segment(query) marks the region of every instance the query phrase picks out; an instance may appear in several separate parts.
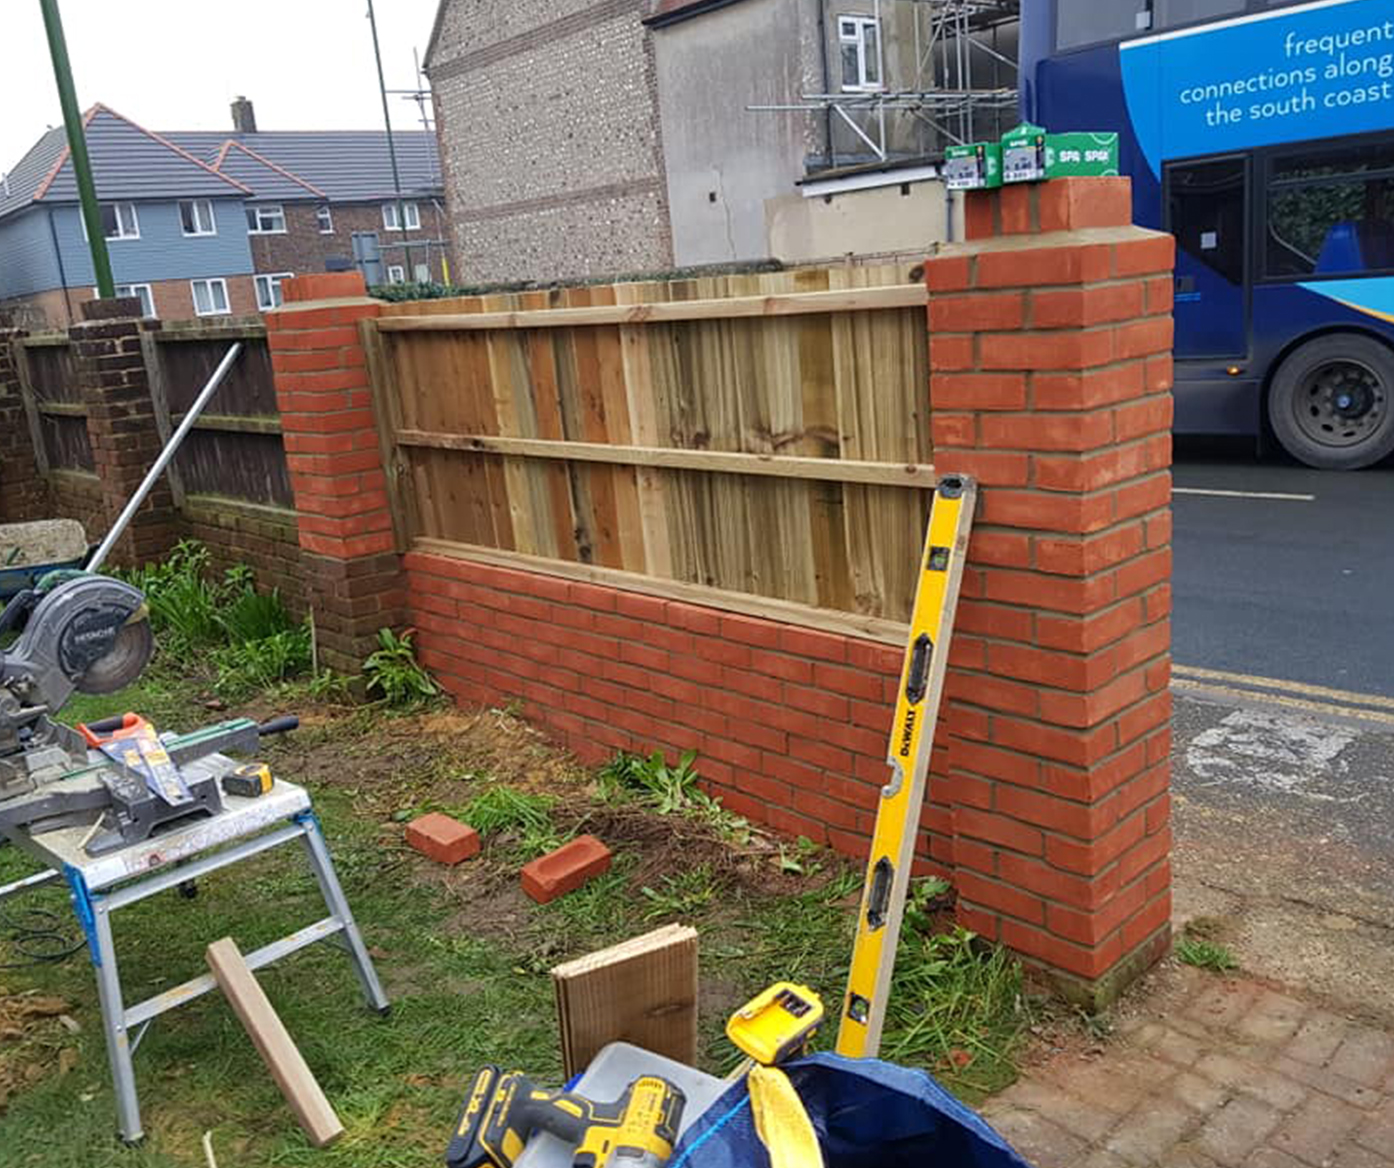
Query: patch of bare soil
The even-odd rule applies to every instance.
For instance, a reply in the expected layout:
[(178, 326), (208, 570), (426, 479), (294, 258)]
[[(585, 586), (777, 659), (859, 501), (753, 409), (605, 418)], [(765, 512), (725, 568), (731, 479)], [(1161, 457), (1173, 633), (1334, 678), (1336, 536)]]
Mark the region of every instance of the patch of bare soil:
[(77, 1025), (68, 1016), (69, 1004), (62, 999), (33, 991), (12, 994), (0, 985), (0, 1115), (4, 1112), (9, 1096), (30, 1087), (51, 1073), (66, 1074), (76, 1064), (77, 1050), (64, 1044), (70, 1027)]

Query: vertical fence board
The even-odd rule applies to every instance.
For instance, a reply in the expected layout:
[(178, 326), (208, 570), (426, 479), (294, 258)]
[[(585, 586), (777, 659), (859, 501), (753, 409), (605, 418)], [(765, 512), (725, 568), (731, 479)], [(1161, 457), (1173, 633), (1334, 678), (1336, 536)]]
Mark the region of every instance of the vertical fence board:
[[(716, 316), (653, 323), (642, 319), (557, 327), (541, 321), (491, 323), (484, 329), (391, 332), (386, 367), (397, 382), (394, 426), (431, 433), (731, 453), (768, 458), (843, 459), (904, 466), (928, 461), (927, 354), (923, 308), (867, 304), (801, 315)], [(477, 451), (462, 444), (423, 445), (417, 440), (401, 448), (403, 491), (414, 496), (413, 534), (613, 569), (877, 618), (905, 619), (927, 504), (925, 492), (892, 486), (731, 473)], [(558, 289), (390, 307), (384, 315), (466, 314), (672, 302), (880, 287), (908, 279), (905, 272), (891, 266), (695, 278), (681, 281)]]

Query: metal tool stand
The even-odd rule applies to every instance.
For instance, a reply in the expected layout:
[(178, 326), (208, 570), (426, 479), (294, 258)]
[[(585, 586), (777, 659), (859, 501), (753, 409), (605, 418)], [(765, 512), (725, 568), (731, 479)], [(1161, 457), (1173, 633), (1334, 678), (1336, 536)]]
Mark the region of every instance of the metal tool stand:
[[(307, 791), (297, 785), (277, 780), (271, 791), (256, 800), (225, 796), (225, 811), (216, 817), (192, 822), (172, 832), (93, 858), (84, 852), (85, 827), (72, 827), (34, 836), (17, 829), (10, 839), (49, 870), (0, 887), (0, 902), (41, 885), (65, 880), (88, 945), (97, 980), (121, 1137), (130, 1144), (143, 1136), (132, 1059), (153, 1018), (217, 988), (211, 973), (195, 977), (135, 1005), (125, 1006), (110, 920), (117, 909), (299, 839), (330, 915), (244, 956), (253, 971), (321, 940), (332, 938), (349, 953), (369, 1008), (386, 1015), (390, 1007), (342, 890)], [(220, 774), (235, 765), (226, 756), (212, 755), (184, 769), (206, 767)]]

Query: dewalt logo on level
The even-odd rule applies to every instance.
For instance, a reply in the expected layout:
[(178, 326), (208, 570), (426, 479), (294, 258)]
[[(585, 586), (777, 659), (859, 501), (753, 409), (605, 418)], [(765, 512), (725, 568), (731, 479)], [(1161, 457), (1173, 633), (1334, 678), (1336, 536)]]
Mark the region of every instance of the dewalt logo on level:
[(917, 721), (917, 710), (911, 709), (907, 713), (901, 734), (901, 741), (899, 753), (902, 758), (910, 758), (914, 732)]

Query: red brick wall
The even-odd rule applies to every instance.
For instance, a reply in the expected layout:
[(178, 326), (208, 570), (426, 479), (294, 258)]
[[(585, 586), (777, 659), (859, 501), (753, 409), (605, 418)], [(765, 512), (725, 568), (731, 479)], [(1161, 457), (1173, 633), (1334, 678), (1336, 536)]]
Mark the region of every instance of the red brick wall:
[(258, 583), (265, 588), (278, 588), (290, 608), (297, 613), (305, 612), (307, 586), (299, 548), (296, 511), (286, 509), (221, 500), (190, 498), (178, 511), (179, 537), (196, 539), (208, 547), (214, 569), (220, 572), (233, 565), (246, 564), (254, 569)]
[[(13, 314), (17, 322), (22, 322), (32, 331), (63, 328), (82, 319), (82, 305), (96, 300), (95, 289), (89, 285), (66, 289), (54, 289), (0, 303), (0, 308)], [(216, 323), (218, 317), (196, 318), (190, 280), (149, 281), (157, 317), (167, 321), (198, 319)], [(258, 316), (258, 312), (252, 275), (225, 276), (231, 316)]]
[(948, 809), (955, 877), (964, 922), (1067, 976), (1091, 985), (1146, 964), (1166, 948), (1170, 915), (1169, 822), (1171, 533), (1170, 529), (1172, 238), (1127, 226), (1131, 203), (1126, 179), (1009, 188), (969, 199), (970, 241), (929, 260), (931, 389), (936, 468), (977, 475), (984, 486), (960, 608), (947, 694), (947, 777), (935, 793)]
[(584, 760), (597, 763), (618, 751), (699, 751), (699, 772), (727, 807), (753, 820), (864, 856), (872, 830), (878, 786), (886, 780), (887, 738), (902, 650), (863, 640), (602, 586), (435, 555), (411, 553), (405, 557), (410, 618), (417, 628), (422, 660), (456, 699), (482, 705), (522, 698), (526, 714)]

